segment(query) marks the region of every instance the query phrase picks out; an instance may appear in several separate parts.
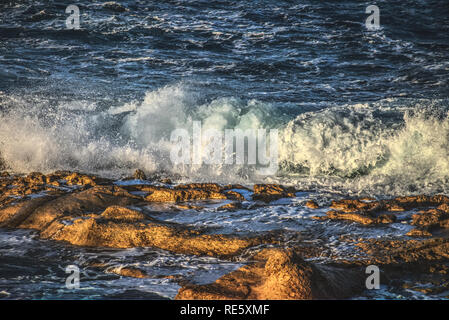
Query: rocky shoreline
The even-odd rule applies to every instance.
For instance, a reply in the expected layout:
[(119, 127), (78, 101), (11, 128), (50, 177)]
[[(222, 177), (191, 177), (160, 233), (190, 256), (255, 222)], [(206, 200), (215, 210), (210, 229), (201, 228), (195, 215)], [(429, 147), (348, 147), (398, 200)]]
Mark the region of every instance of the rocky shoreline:
[[(59, 241), (75, 246), (117, 248), (152, 247), (178, 254), (215, 257), (231, 261), (240, 261), (244, 265), (208, 284), (197, 284), (171, 274), (165, 277), (181, 285), (175, 299), (345, 299), (355, 297), (366, 289), (366, 266), (375, 265), (381, 270), (382, 283), (403, 290), (414, 290), (428, 294), (442, 294), (443, 298), (449, 298), (449, 242), (447, 231), (449, 227), (449, 197), (442, 195), (421, 195), (378, 200), (374, 198), (341, 199), (320, 203), (310, 199), (303, 203), (303, 207), (318, 213), (310, 219), (319, 224), (333, 222), (345, 225), (354, 223), (363, 227), (379, 230), (393, 223), (400, 223), (414, 227), (398, 238), (358, 238), (341, 235), (339, 241), (353, 247), (356, 254), (351, 258), (331, 257), (324, 262), (317, 259), (326, 254), (310, 235), (294, 234), (283, 229), (242, 234), (217, 233), (209, 228), (167, 221), (157, 216), (161, 213), (180, 212), (187, 210), (201, 211), (205, 202), (212, 201), (217, 204), (216, 210), (225, 215), (237, 211), (264, 207), (283, 199), (294, 199), (300, 190), (290, 187), (272, 184), (258, 184), (250, 186), (203, 183), (174, 184), (168, 179), (150, 180), (138, 169), (133, 176), (119, 182), (93, 175), (64, 171), (58, 171), (50, 174), (32, 173), (25, 176), (0, 172), (0, 229), (33, 229), (43, 239)], [(129, 267), (113, 268), (98, 264), (91, 267), (126, 277), (144, 278), (149, 277), (142, 269)]]

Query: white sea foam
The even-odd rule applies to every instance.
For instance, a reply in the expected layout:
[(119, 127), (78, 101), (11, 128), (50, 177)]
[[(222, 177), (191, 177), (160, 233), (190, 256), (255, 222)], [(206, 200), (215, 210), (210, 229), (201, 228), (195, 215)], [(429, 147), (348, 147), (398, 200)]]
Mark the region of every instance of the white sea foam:
[(204, 129), (211, 128), (219, 130), (234, 128), (246, 129), (251, 128), (279, 129), (279, 160), (281, 164), (280, 181), (287, 181), (308, 186), (325, 184), (331, 189), (336, 186), (354, 191), (375, 189), (382, 193), (393, 193), (397, 191), (444, 191), (449, 177), (449, 121), (446, 101), (398, 99), (387, 99), (373, 103), (337, 106), (293, 116), (289, 120), (273, 105), (254, 100), (244, 101), (230, 97), (220, 98), (201, 104), (198, 94), (182, 85), (175, 85), (148, 92), (142, 101), (133, 102), (101, 111), (91, 102), (74, 102), (61, 104), (57, 106), (48, 106), (40, 100), (36, 102), (11, 96), (0, 116), (0, 155), (10, 170), (17, 172), (41, 171), (46, 172), (59, 169), (66, 169), (105, 173), (114, 176), (139, 168), (149, 171), (160, 170), (174, 173), (189, 174), (191, 180), (235, 180), (242, 177), (253, 183), (251, 172), (235, 166), (204, 168), (187, 172), (185, 168), (174, 167), (170, 162), (170, 133), (177, 128), (191, 129), (192, 121), (201, 121)]

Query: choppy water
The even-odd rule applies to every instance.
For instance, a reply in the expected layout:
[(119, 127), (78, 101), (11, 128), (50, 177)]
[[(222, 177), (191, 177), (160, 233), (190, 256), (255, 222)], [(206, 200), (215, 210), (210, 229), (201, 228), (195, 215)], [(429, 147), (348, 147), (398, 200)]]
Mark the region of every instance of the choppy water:
[[(260, 180), (238, 166), (206, 168), (192, 172), (173, 167), (168, 157), (170, 132), (177, 128), (190, 128), (193, 119), (210, 128), (262, 128), (279, 130), (279, 157), (282, 167), (277, 176), (265, 180), (293, 184), (320, 197), (330, 194), (379, 195), (447, 192), (449, 177), (449, 119), (447, 114), (449, 107), (449, 7), (446, 1), (379, 1), (381, 30), (369, 31), (365, 28), (366, 8), (370, 3), (355, 1), (119, 1), (106, 6), (100, 1), (77, 1), (81, 15), (80, 30), (66, 30), (66, 1), (10, 1), (0, 2), (0, 158), (10, 171), (22, 172), (70, 169), (118, 177), (139, 168), (149, 171), (163, 170), (183, 175), (182, 180), (237, 182), (249, 183)], [(253, 212), (251, 217), (228, 217), (232, 224), (253, 219), (255, 231), (303, 225), (294, 205), (293, 213), (277, 207), (273, 212)], [(187, 222), (198, 225), (210, 223), (224, 229), (227, 222), (215, 216), (209, 221), (200, 215)], [(165, 291), (153, 291), (169, 297), (175, 291)], [(58, 296), (56, 288), (49, 297)]]

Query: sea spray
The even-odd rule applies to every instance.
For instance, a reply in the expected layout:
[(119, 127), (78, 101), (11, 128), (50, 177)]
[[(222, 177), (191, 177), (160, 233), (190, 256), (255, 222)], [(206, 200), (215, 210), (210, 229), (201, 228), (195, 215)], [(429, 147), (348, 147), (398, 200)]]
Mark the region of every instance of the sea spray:
[(149, 172), (161, 170), (186, 176), (185, 180), (226, 180), (252, 183), (260, 180), (245, 164), (226, 164), (209, 167), (201, 166), (195, 170), (174, 166), (170, 159), (170, 135), (177, 127), (191, 132), (193, 121), (200, 121), (204, 130), (213, 129), (222, 132), (226, 130), (275, 129), (279, 132), (278, 158), (280, 167), (276, 181), (297, 184), (307, 188), (324, 182), (329, 189), (341, 188), (361, 192), (397, 193), (401, 192), (444, 191), (449, 177), (448, 152), (449, 121), (446, 113), (449, 105), (446, 100), (387, 99), (372, 103), (340, 105), (314, 111), (291, 113), (287, 115), (274, 105), (255, 100), (244, 101), (233, 97), (223, 97), (205, 101), (201, 100), (201, 93), (179, 84), (148, 92), (143, 99), (103, 109), (88, 101), (74, 101), (48, 105), (41, 98), (31, 102), (23, 97), (10, 97), (7, 107), (0, 113), (0, 154), (8, 170), (15, 172), (48, 171), (63, 169), (76, 170), (112, 176), (126, 175), (137, 167)]

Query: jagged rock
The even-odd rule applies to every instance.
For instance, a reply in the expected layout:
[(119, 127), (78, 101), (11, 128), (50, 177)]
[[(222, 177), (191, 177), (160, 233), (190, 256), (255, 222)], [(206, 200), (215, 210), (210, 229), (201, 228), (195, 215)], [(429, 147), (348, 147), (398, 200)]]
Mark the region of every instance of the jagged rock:
[(226, 195), (220, 192), (206, 190), (196, 189), (173, 189), (158, 187), (160, 188), (142, 188), (142, 190), (151, 192), (152, 193), (145, 197), (145, 201), (156, 202), (180, 202), (196, 200), (223, 199), (227, 199)]
[(254, 193), (252, 197), (255, 200), (260, 200), (268, 203), (272, 201), (277, 200), (281, 198), (295, 197), (295, 188), (290, 188), (275, 184), (254, 184)]
[(194, 210), (201, 210), (205, 208), (202, 206), (195, 205), (189, 204), (177, 204), (176, 207), (176, 209), (180, 209), (189, 210), (193, 209)]
[(218, 184), (214, 183), (191, 183), (189, 184), (181, 184), (174, 187), (174, 189), (189, 189), (187, 190), (197, 189), (211, 192), (212, 191), (218, 193), (219, 193), (223, 192), (224, 188)]
[(405, 263), (414, 263), (418, 262), (423, 263), (431, 261), (437, 261), (444, 260), (449, 258), (449, 239), (437, 238), (432, 239), (420, 240), (384, 240), (370, 239), (364, 240), (356, 244), (368, 257), (364, 262), (368, 264), (385, 265), (401, 265)]
[(449, 204), (449, 197), (442, 195), (431, 196), (419, 195), (420, 196), (400, 197), (390, 200), (372, 201), (368, 201), (360, 199), (345, 199), (336, 201), (332, 201), (331, 208), (348, 213), (351, 212), (367, 212), (390, 211), (403, 211), (417, 208), (441, 205), (442, 204)]
[(69, 223), (62, 221), (54, 221), (41, 233), (42, 237), (56, 240), (65, 241), (77, 245), (85, 246), (108, 247), (123, 248), (147, 246), (159, 248), (173, 252), (199, 255), (222, 256), (232, 256), (249, 247), (266, 242), (270, 242), (270, 239), (261, 237), (251, 238), (240, 238), (222, 235), (208, 235), (196, 230), (180, 225), (162, 222), (148, 217), (142, 220), (134, 220), (140, 213), (132, 214), (132, 221), (125, 219), (120, 220), (107, 218), (109, 209), (98, 216), (93, 215), (88, 217), (73, 219)]
[(227, 199), (231, 200), (240, 201), (244, 201), (245, 199), (243, 195), (237, 192), (230, 190), (232, 191), (225, 191), (224, 194), (226, 195)]
[[(2, 171), (4, 172), (0, 172), (0, 178), (6, 178), (10, 177), (10, 173), (6, 171)], [(0, 167), (1, 169), (1, 165), (0, 163)]]
[(333, 267), (320, 266), (305, 261), (293, 250), (279, 250), (269, 250), (268, 259), (245, 266), (222, 277), (211, 284), (203, 285), (188, 284), (180, 289), (175, 299), (255, 299), (259, 300), (290, 299), (337, 299), (349, 297), (363, 290), (364, 286), (363, 277), (364, 273), (360, 270), (352, 269), (340, 269)]
[(102, 4), (103, 8), (116, 12), (124, 12), (129, 11), (129, 9), (120, 4), (113, 1), (108, 1), (110, 2), (105, 2)]
[(80, 174), (75, 172), (65, 177), (65, 179), (68, 185), (83, 185), (96, 186), (97, 184), (94, 177), (86, 175)]
[(319, 207), (319, 206), (315, 201), (311, 200), (310, 200), (306, 202), (305, 205), (307, 207), (311, 209), (318, 209)]
[(374, 211), (382, 209), (382, 207), (380, 203), (376, 201), (367, 202), (355, 199), (356, 200), (350, 199), (342, 199), (344, 200), (332, 201), (332, 202), (330, 207), (339, 211), (344, 211), (342, 212), (349, 213), (363, 211)]
[(36, 185), (42, 185), (46, 183), (46, 179), (44, 175), (42, 173), (38, 172), (33, 172), (31, 173), (25, 177), (25, 182), (29, 184)]
[(97, 212), (106, 208), (112, 205), (130, 205), (140, 201), (140, 198), (129, 193), (127, 191), (116, 186), (97, 186), (80, 192), (67, 194), (57, 198), (44, 203), (34, 210), (30, 211), (28, 215), (24, 221), (16, 227), (43, 230), (52, 222), (65, 216), (74, 216), (83, 214), (87, 212)]
[(226, 190), (235, 189), (239, 189), (248, 191), (252, 192), (253, 190), (240, 184), (229, 184), (222, 187)]
[(112, 220), (114, 221), (133, 222), (146, 219), (146, 216), (142, 213), (141, 212), (124, 207), (118, 206), (110, 206), (101, 214), (101, 218)]
[(444, 203), (449, 204), (449, 197), (442, 195), (429, 196), (425, 195), (419, 195), (417, 196), (398, 197), (394, 199), (397, 203), (407, 209), (417, 208), (422, 207), (426, 207), (439, 205)]
[(136, 171), (134, 173), (133, 178), (139, 180), (147, 180), (147, 178), (145, 174), (142, 170), (138, 169), (136, 169)]
[(113, 267), (115, 268), (110, 268), (106, 270), (108, 273), (112, 273), (127, 277), (140, 278), (148, 278), (148, 276), (145, 271), (142, 270), (134, 267)]
[(412, 214), (412, 220), (411, 224), (420, 227), (432, 228), (449, 226), (449, 213), (439, 209), (441, 208), (446, 210), (447, 205), (445, 204), (435, 209), (431, 209), (426, 211), (421, 211), (417, 214)]
[(216, 210), (222, 210), (231, 211), (236, 210), (242, 208), (242, 204), (239, 202), (232, 202), (225, 205), (221, 206)]
[(431, 233), (425, 230), (420, 229), (416, 228), (411, 230), (405, 235), (412, 237), (431, 237), (432, 235)]
[(368, 213), (348, 212), (331, 210), (327, 212), (325, 217), (312, 217), (318, 220), (328, 220), (326, 219), (335, 220), (346, 220), (356, 222), (364, 225), (381, 224), (385, 224), (392, 223), (396, 221), (396, 217), (391, 214), (381, 214), (377, 216), (373, 216)]

